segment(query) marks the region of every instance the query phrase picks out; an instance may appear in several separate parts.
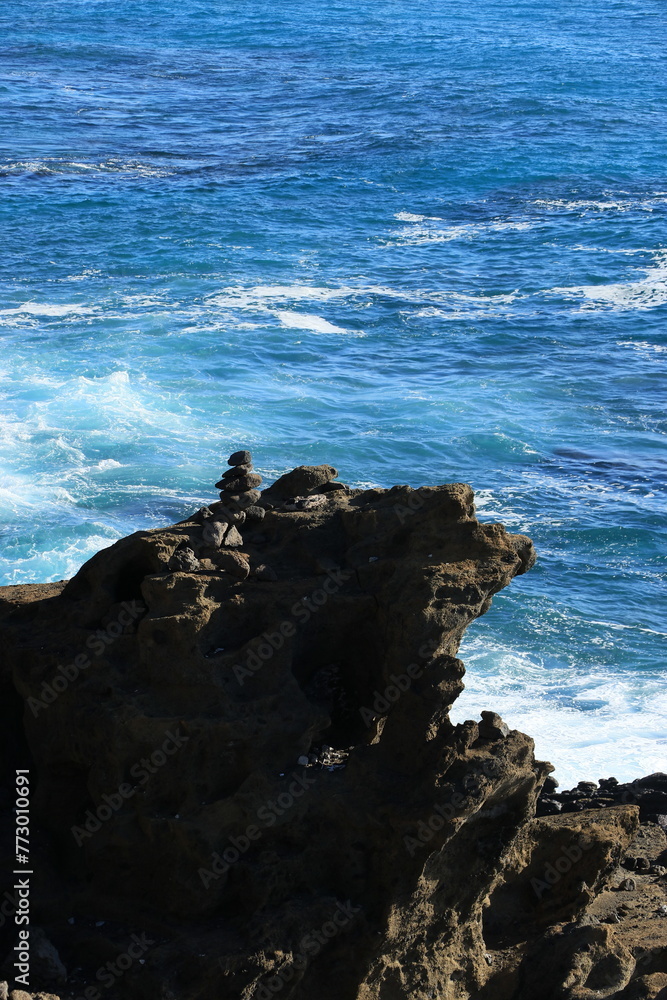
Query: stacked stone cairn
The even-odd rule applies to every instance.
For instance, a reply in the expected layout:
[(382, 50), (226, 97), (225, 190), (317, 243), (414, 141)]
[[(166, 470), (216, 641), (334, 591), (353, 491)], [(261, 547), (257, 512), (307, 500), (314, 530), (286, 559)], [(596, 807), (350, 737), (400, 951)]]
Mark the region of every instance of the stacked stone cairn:
[[(261, 476), (253, 472), (251, 452), (244, 450), (233, 453), (228, 460), (229, 467), (215, 486), (220, 490), (220, 502), (201, 509), (194, 518), (202, 525), (201, 540), (180, 546), (170, 559), (169, 568), (173, 572), (223, 571), (238, 579), (244, 579), (251, 573), (248, 557), (238, 550), (243, 547), (243, 538), (239, 529), (246, 523), (260, 522), (265, 516), (264, 506), (259, 506), (261, 495), (257, 488), (262, 481)], [(275, 575), (266, 567), (259, 566), (255, 572), (258, 578), (275, 579)]]
[[(282, 476), (262, 493), (259, 489), (262, 479), (253, 469), (251, 453), (245, 449), (234, 453), (228, 459), (228, 467), (215, 487), (219, 490), (220, 501), (199, 510), (187, 523), (196, 522), (202, 526), (201, 535), (194, 539), (191, 535), (182, 542), (169, 560), (168, 569), (173, 572), (225, 572), (238, 579), (245, 579), (251, 572), (248, 555), (240, 551), (244, 544), (240, 528), (245, 525), (254, 526), (263, 520), (267, 511), (310, 511), (325, 504), (329, 493), (340, 490), (349, 491), (349, 487), (333, 481), (339, 473), (330, 465), (300, 466)], [(253, 577), (263, 581), (274, 581), (278, 578), (272, 567), (262, 564), (253, 569)]]

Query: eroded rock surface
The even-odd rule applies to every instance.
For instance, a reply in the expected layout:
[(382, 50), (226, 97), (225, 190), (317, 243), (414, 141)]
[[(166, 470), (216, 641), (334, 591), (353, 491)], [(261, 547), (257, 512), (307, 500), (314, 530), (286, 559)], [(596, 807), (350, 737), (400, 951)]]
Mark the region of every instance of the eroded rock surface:
[[(32, 820), (42, 831), (34, 906), (41, 926), (69, 972), (64, 998), (76, 998), (96, 982), (101, 997), (154, 997), (163, 1000), (312, 1000), (413, 1000), (530, 997), (532, 959), (562, 924), (576, 922), (606, 884), (637, 830), (637, 808), (617, 806), (588, 824), (582, 814), (534, 819), (537, 797), (551, 766), (534, 761), (532, 741), (491, 713), (480, 723), (450, 724), (447, 711), (462, 689), (464, 669), (456, 654), (465, 627), (489, 608), (492, 596), (535, 561), (531, 540), (475, 520), (472, 490), (461, 484), (419, 489), (315, 491), (331, 482), (335, 468), (297, 469), (266, 497), (265, 517), (235, 523), (242, 541), (223, 557), (210, 519), (222, 516), (216, 504), (176, 526), (132, 535), (93, 557), (61, 591), (4, 596), (2, 679), (7, 688), (10, 676), (25, 706), (23, 724), (36, 781)], [(535, 890), (547, 866), (580, 850), (557, 885)], [(604, 950), (607, 938), (600, 932), (581, 948)], [(309, 505), (289, 503), (303, 493)]]

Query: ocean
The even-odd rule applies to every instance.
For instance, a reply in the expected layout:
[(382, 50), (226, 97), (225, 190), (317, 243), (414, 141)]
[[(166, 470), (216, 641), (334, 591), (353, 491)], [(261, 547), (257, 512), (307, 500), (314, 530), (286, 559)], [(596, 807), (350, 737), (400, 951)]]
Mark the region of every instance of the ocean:
[(493, 610), (470, 627), (462, 648), (467, 686), (453, 712), (456, 722), (490, 708), (535, 738), (538, 757), (552, 761), (562, 785), (612, 775), (624, 780), (667, 767), (665, 660), (667, 265), (667, 22), (659, 0), (601, 0), (546, 6), (530, 0), (293, 3), (148, 0), (6, 0), (0, 9), (0, 399), (0, 584), (68, 578), (95, 552), (133, 530), (172, 523), (209, 499), (230, 450), (249, 446), (266, 481), (298, 464), (333, 463), (350, 486), (469, 482), (476, 491), (479, 517), (531, 535), (540, 555), (535, 568), (494, 599)]

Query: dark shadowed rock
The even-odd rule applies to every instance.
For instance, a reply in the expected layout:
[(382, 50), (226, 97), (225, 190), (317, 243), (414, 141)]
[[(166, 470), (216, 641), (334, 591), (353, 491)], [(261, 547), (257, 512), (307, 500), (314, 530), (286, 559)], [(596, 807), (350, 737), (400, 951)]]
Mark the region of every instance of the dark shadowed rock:
[(316, 491), (320, 487), (336, 478), (339, 472), (331, 465), (320, 465), (318, 466), (300, 466), (282, 476), (268, 488), (263, 491), (262, 497), (269, 500), (279, 499), (287, 499), (299, 496), (303, 496)]
[(228, 466), (250, 465), (252, 462), (252, 457), (250, 451), (242, 450), (231, 454), (228, 460)]
[(216, 488), (226, 493), (233, 494), (243, 493), (256, 488), (261, 484), (263, 478), (259, 475), (254, 473), (248, 473), (242, 476), (230, 478), (223, 478), (216, 484)]
[[(122, 998), (314, 1000), (571, 1000), (568, 983), (588, 974), (596, 984), (607, 966), (624, 989), (633, 954), (603, 921), (574, 924), (604, 889), (637, 828), (636, 805), (534, 819), (537, 796), (551, 766), (534, 759), (532, 741), (487, 712), (480, 723), (451, 724), (448, 710), (462, 689), (464, 668), (456, 653), (466, 627), (490, 607), (492, 596), (535, 562), (531, 540), (476, 521), (470, 487), (456, 483), (441, 487), (330, 491), (322, 504), (288, 511), (279, 500), (236, 549), (207, 544), (201, 519), (135, 534), (100, 552), (63, 588), (0, 595), (0, 670), (6, 727), (24, 728), (36, 778), (32, 818), (43, 839), (35, 848), (34, 912), (64, 957), (91, 986), (101, 964), (124, 951), (135, 933), (155, 942), (122, 976)], [(49, 703), (43, 692), (86, 649), (92, 661)], [(301, 480), (284, 498), (312, 495), (337, 472), (330, 466)], [(123, 786), (131, 791), (90, 834), (84, 823)], [(201, 552), (198, 572), (168, 572), (176, 555)]]
[(238, 478), (246, 474), (251, 472), (253, 468), (252, 464), (248, 464), (244, 465), (239, 465), (231, 467), (223, 472), (221, 478), (223, 480), (227, 479)]

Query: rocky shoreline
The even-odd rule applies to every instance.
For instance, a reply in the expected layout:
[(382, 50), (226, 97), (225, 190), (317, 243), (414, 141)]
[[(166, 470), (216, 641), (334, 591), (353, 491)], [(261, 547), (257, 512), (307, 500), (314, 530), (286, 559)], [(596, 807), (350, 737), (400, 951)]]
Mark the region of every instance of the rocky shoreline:
[(656, 1000), (667, 993), (667, 775), (652, 775), (623, 786), (611, 778), (559, 792), (550, 764), (535, 760), (531, 738), (509, 728), (490, 706), (481, 719), (453, 726), (447, 713), (463, 687), (464, 666), (456, 655), (465, 628), (488, 609), (494, 594), (532, 566), (536, 557), (530, 539), (477, 521), (468, 485), (360, 490), (346, 488), (331, 465), (298, 467), (262, 491), (248, 451), (239, 451), (217, 484), (220, 498), (177, 525), (134, 534), (97, 554), (67, 583), (0, 588), (0, 722), (7, 749), (3, 779), (2, 867), (12, 870), (15, 770), (29, 771), (31, 784), (31, 927), (30, 986), (11, 985), (18, 899), (9, 884), (2, 903), (4, 993), (17, 1000), (34, 997), (184, 1000), (448, 1000)]

